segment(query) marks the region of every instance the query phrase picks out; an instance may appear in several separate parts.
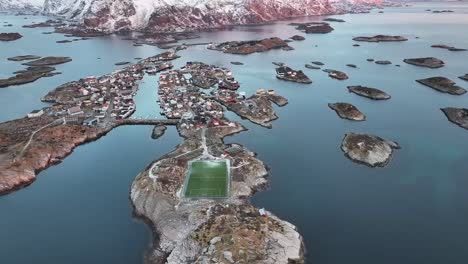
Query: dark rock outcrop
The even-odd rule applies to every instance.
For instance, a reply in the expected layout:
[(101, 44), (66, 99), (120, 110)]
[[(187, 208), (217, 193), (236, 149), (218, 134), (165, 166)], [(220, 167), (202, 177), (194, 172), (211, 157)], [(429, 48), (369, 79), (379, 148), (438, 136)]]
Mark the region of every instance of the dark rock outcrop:
[(378, 89), (369, 87), (361, 86), (348, 86), (348, 91), (352, 93), (375, 100), (387, 100), (391, 98), (391, 96), (384, 92)]
[(445, 64), (442, 60), (432, 57), (427, 57), (423, 58), (414, 58), (404, 59), (404, 62), (410, 64), (417, 66), (432, 68), (439, 68), (444, 66)]
[(466, 91), (465, 89), (461, 87), (456, 85), (453, 81), (445, 77), (433, 77), (429, 78), (416, 80), (418, 82), (424, 85), (443, 93), (448, 93), (454, 95), (461, 95), (467, 92)]
[(446, 107), (441, 109), (449, 121), (463, 128), (468, 129), (468, 109), (464, 108), (463, 108)]
[(329, 103), (328, 106), (338, 114), (341, 118), (356, 121), (364, 121), (366, 118), (364, 114), (356, 107), (353, 105), (349, 103), (337, 102), (339, 103)]
[(17, 33), (0, 33), (0, 41), (12, 41), (17, 40), (23, 37), (21, 34)]
[(346, 134), (343, 140), (341, 148), (347, 157), (355, 162), (360, 163), (367, 165), (371, 167), (383, 167), (387, 165), (395, 149), (399, 149), (401, 147), (395, 142), (386, 140), (377, 136), (365, 134), (360, 134), (350, 133)]
[(352, 39), (356, 41), (373, 42), (396, 42), (407, 41), (408, 39), (404, 37), (400, 36), (381, 35), (375, 35), (377, 36), (369, 37), (356, 37)]

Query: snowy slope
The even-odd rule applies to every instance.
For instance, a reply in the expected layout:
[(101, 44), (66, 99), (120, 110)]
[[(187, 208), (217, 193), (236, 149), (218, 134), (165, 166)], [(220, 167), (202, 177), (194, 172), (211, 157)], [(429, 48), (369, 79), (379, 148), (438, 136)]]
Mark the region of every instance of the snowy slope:
[(43, 6), (44, 0), (0, 0), (0, 10), (24, 9), (39, 9)]
[(255, 23), (300, 16), (328, 14), (343, 12), (343, 8), (354, 5), (378, 3), (382, 0), (255, 0), (45, 0), (44, 9), (45, 13), (61, 15), (82, 21), (88, 27), (111, 31), (125, 29), (146, 29), (154, 31), (163, 31), (172, 30), (177, 31), (189, 29), (214, 28), (227, 25)]

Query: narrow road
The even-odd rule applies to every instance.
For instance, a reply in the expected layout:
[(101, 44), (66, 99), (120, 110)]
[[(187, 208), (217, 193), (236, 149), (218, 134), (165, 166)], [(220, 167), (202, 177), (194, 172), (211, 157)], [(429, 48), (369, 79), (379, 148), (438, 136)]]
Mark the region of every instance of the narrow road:
[(52, 125), (57, 124), (57, 121), (63, 120), (62, 121), (64, 125), (65, 121), (64, 119), (58, 119), (38, 129), (32, 133), (28, 141), (24, 147), (22, 149), (19, 154), (15, 157), (14, 161), (16, 161), (17, 158), (21, 157), (32, 142), (35, 135), (42, 130)]

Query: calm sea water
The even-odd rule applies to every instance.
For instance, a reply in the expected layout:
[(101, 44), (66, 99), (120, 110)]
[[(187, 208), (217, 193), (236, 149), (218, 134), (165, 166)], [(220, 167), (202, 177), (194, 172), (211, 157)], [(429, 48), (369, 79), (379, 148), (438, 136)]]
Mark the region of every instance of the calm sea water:
[[(290, 105), (277, 109), (279, 117), (270, 131), (243, 121), (250, 131), (226, 139), (227, 142), (239, 142), (254, 150), (271, 168), (271, 189), (254, 195), (254, 205), (267, 208), (281, 217), (297, 225), (306, 240), (308, 263), (328, 264), (355, 263), (363, 264), (386, 263), (464, 264), (468, 262), (468, 155), (468, 131), (449, 123), (439, 109), (447, 106), (464, 107), (468, 105), (468, 95), (458, 97), (439, 93), (416, 83), (416, 79), (440, 75), (448, 77), (468, 89), (468, 83), (455, 78), (468, 72), (468, 52), (457, 53), (429, 47), (440, 43), (468, 48), (468, 4), (417, 4), (412, 7), (386, 9), (384, 14), (377, 13), (339, 16), (347, 23), (334, 23), (335, 31), (324, 35), (308, 35), (306, 41), (292, 43), (294, 51), (275, 51), (247, 56), (226, 55), (196, 47), (180, 52), (182, 58), (175, 61), (176, 66), (195, 60), (231, 67), (242, 85), (241, 90), (252, 92), (260, 88), (274, 89), (289, 99)], [(153, 160), (170, 151), (181, 141), (174, 128), (169, 129), (164, 137), (155, 141), (150, 139), (151, 127), (121, 127), (96, 142), (79, 147), (64, 162), (41, 173), (35, 183), (27, 188), (0, 198), (0, 255), (3, 263), (140, 263), (143, 252), (150, 242), (152, 234), (143, 223), (133, 218), (128, 193), (133, 178)], [(61, 83), (89, 75), (100, 75), (116, 69), (115, 62), (153, 55), (161, 51), (154, 47), (136, 47), (116, 36), (64, 44), (55, 44), (64, 36), (40, 34), (50, 29), (22, 29), (21, 25), (44, 19), (39, 17), (1, 16), (0, 23), (7, 21), (16, 26), (1, 31), (17, 31), (26, 36), (16, 42), (0, 43), (0, 78), (22, 68), (19, 63), (5, 61), (7, 57), (26, 54), (72, 56), (73, 62), (56, 67), (64, 74), (18, 87), (0, 89), (1, 121), (19, 118), (33, 109), (45, 106), (38, 99)], [(399, 142), (402, 147), (387, 167), (374, 169), (356, 164), (346, 159), (340, 149), (341, 140), (346, 132), (372, 133)], [(324, 72), (304, 69), (314, 82), (311, 86), (284, 82), (275, 79), (273, 61), (283, 61), (296, 68), (303, 68), (305, 63), (316, 60), (324, 62), (326, 67), (347, 72), (351, 79), (344, 81), (331, 80)], [(297, 33), (286, 21), (267, 26), (242, 27), (229, 31), (202, 34), (202, 38), (191, 42), (219, 41), (277, 36), (287, 38)], [(146, 77), (136, 100), (138, 109), (136, 116), (157, 116), (159, 111), (156, 105), (156, 77)], [(358, 123), (341, 120), (326, 104), (338, 101), (352, 102), (367, 115), (367, 121)], [(346, 85), (367, 85), (382, 89), (392, 95), (392, 100), (376, 102), (347, 93)], [(360, 43), (362, 47), (352, 47), (352, 36), (391, 34), (408, 36), (410, 41), (402, 43)], [(435, 70), (416, 67), (401, 62), (405, 57), (433, 56), (444, 60), (448, 66)], [(389, 60), (402, 67), (376, 65), (366, 61), (367, 58)], [(456, 10), (449, 14), (434, 14), (423, 11), (429, 8)], [(230, 65), (229, 61), (243, 61), (245, 66)], [(347, 63), (357, 64), (358, 70), (346, 67)], [(320, 18), (307, 18), (298, 21), (314, 21)], [(240, 120), (235, 115), (229, 114), (230, 119)]]

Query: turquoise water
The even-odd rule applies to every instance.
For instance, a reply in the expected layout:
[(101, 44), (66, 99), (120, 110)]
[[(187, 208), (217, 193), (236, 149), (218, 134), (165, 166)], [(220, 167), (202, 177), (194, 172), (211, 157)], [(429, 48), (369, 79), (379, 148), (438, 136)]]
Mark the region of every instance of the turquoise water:
[[(460, 3), (445, 5), (435, 3), (388, 9), (382, 14), (377, 13), (339, 16), (347, 23), (334, 23), (335, 31), (325, 35), (307, 35), (307, 41), (291, 43), (295, 51), (275, 51), (247, 56), (228, 55), (207, 50), (199, 46), (180, 52), (181, 58), (173, 62), (177, 67), (192, 59), (230, 67), (241, 84), (241, 90), (251, 92), (261, 88), (274, 89), (289, 99), (289, 106), (277, 109), (279, 117), (270, 130), (242, 121), (250, 130), (225, 140), (245, 144), (271, 167), (271, 188), (254, 196), (254, 203), (297, 225), (306, 242), (308, 263), (328, 264), (355, 263), (363, 264), (386, 263), (465, 264), (468, 260), (468, 175), (468, 131), (449, 123), (439, 108), (448, 106), (467, 107), (468, 95), (458, 97), (439, 93), (416, 83), (416, 79), (440, 75), (448, 77), (468, 89), (468, 83), (455, 77), (468, 73), (468, 52), (453, 52), (429, 47), (439, 43), (468, 48), (468, 5)], [(132, 179), (153, 160), (168, 152), (181, 140), (174, 129), (169, 129), (164, 137), (156, 141), (150, 139), (151, 127), (127, 127), (117, 129), (98, 141), (80, 147), (62, 163), (41, 173), (35, 183), (28, 188), (0, 198), (0, 252), (4, 263), (138, 263), (150, 240), (150, 234), (145, 224), (133, 219), (128, 193)], [(28, 53), (40, 55), (64, 55), (73, 57), (73, 62), (58, 67), (64, 74), (19, 87), (0, 89), (1, 121), (17, 118), (42, 105), (38, 99), (59, 84), (85, 76), (103, 74), (117, 68), (113, 63), (161, 52), (153, 46), (136, 47), (116, 36), (65, 44), (55, 44), (64, 36), (40, 34), (48, 29), (17, 29), (22, 24), (43, 19), (1, 16), (0, 21), (11, 21), (16, 27), (8, 30), (24, 32), (25, 38), (11, 43), (0, 43), (0, 78), (20, 68), (18, 63), (5, 61), (6, 57)], [(346, 159), (340, 149), (341, 140), (346, 132), (372, 133), (399, 142), (402, 147), (387, 167), (374, 169), (356, 164)], [(196, 42), (250, 39), (275, 36), (288, 37), (298, 33), (285, 21), (266, 26), (242, 27), (230, 31), (205, 33)], [(146, 77), (137, 97), (137, 116), (158, 115), (155, 90), (157, 77)], [(283, 61), (295, 68), (302, 68), (314, 82), (311, 86), (277, 81), (271, 61)], [(338, 101), (351, 102), (367, 115), (367, 121), (356, 123), (340, 119), (327, 107), (328, 103)], [(376, 102), (348, 93), (346, 85), (366, 85), (379, 88), (392, 95), (392, 100)], [(410, 40), (402, 43), (359, 43), (362, 47), (352, 47), (352, 36), (394, 34), (407, 36)], [(402, 62), (405, 57), (433, 56), (446, 61), (446, 67), (433, 70), (408, 65)], [(327, 68), (343, 70), (351, 77), (348, 81), (331, 80), (325, 72), (303, 69), (304, 63), (317, 60), (324, 62)], [(366, 61), (367, 58), (389, 60), (402, 67), (376, 65)], [(431, 14), (424, 9), (455, 9), (453, 14)], [(229, 61), (243, 61), (245, 66), (230, 65)], [(346, 67), (348, 63), (357, 64), (358, 70)], [(298, 21), (314, 21), (320, 18), (306, 18)], [(235, 115), (229, 114), (230, 119), (240, 120)]]

